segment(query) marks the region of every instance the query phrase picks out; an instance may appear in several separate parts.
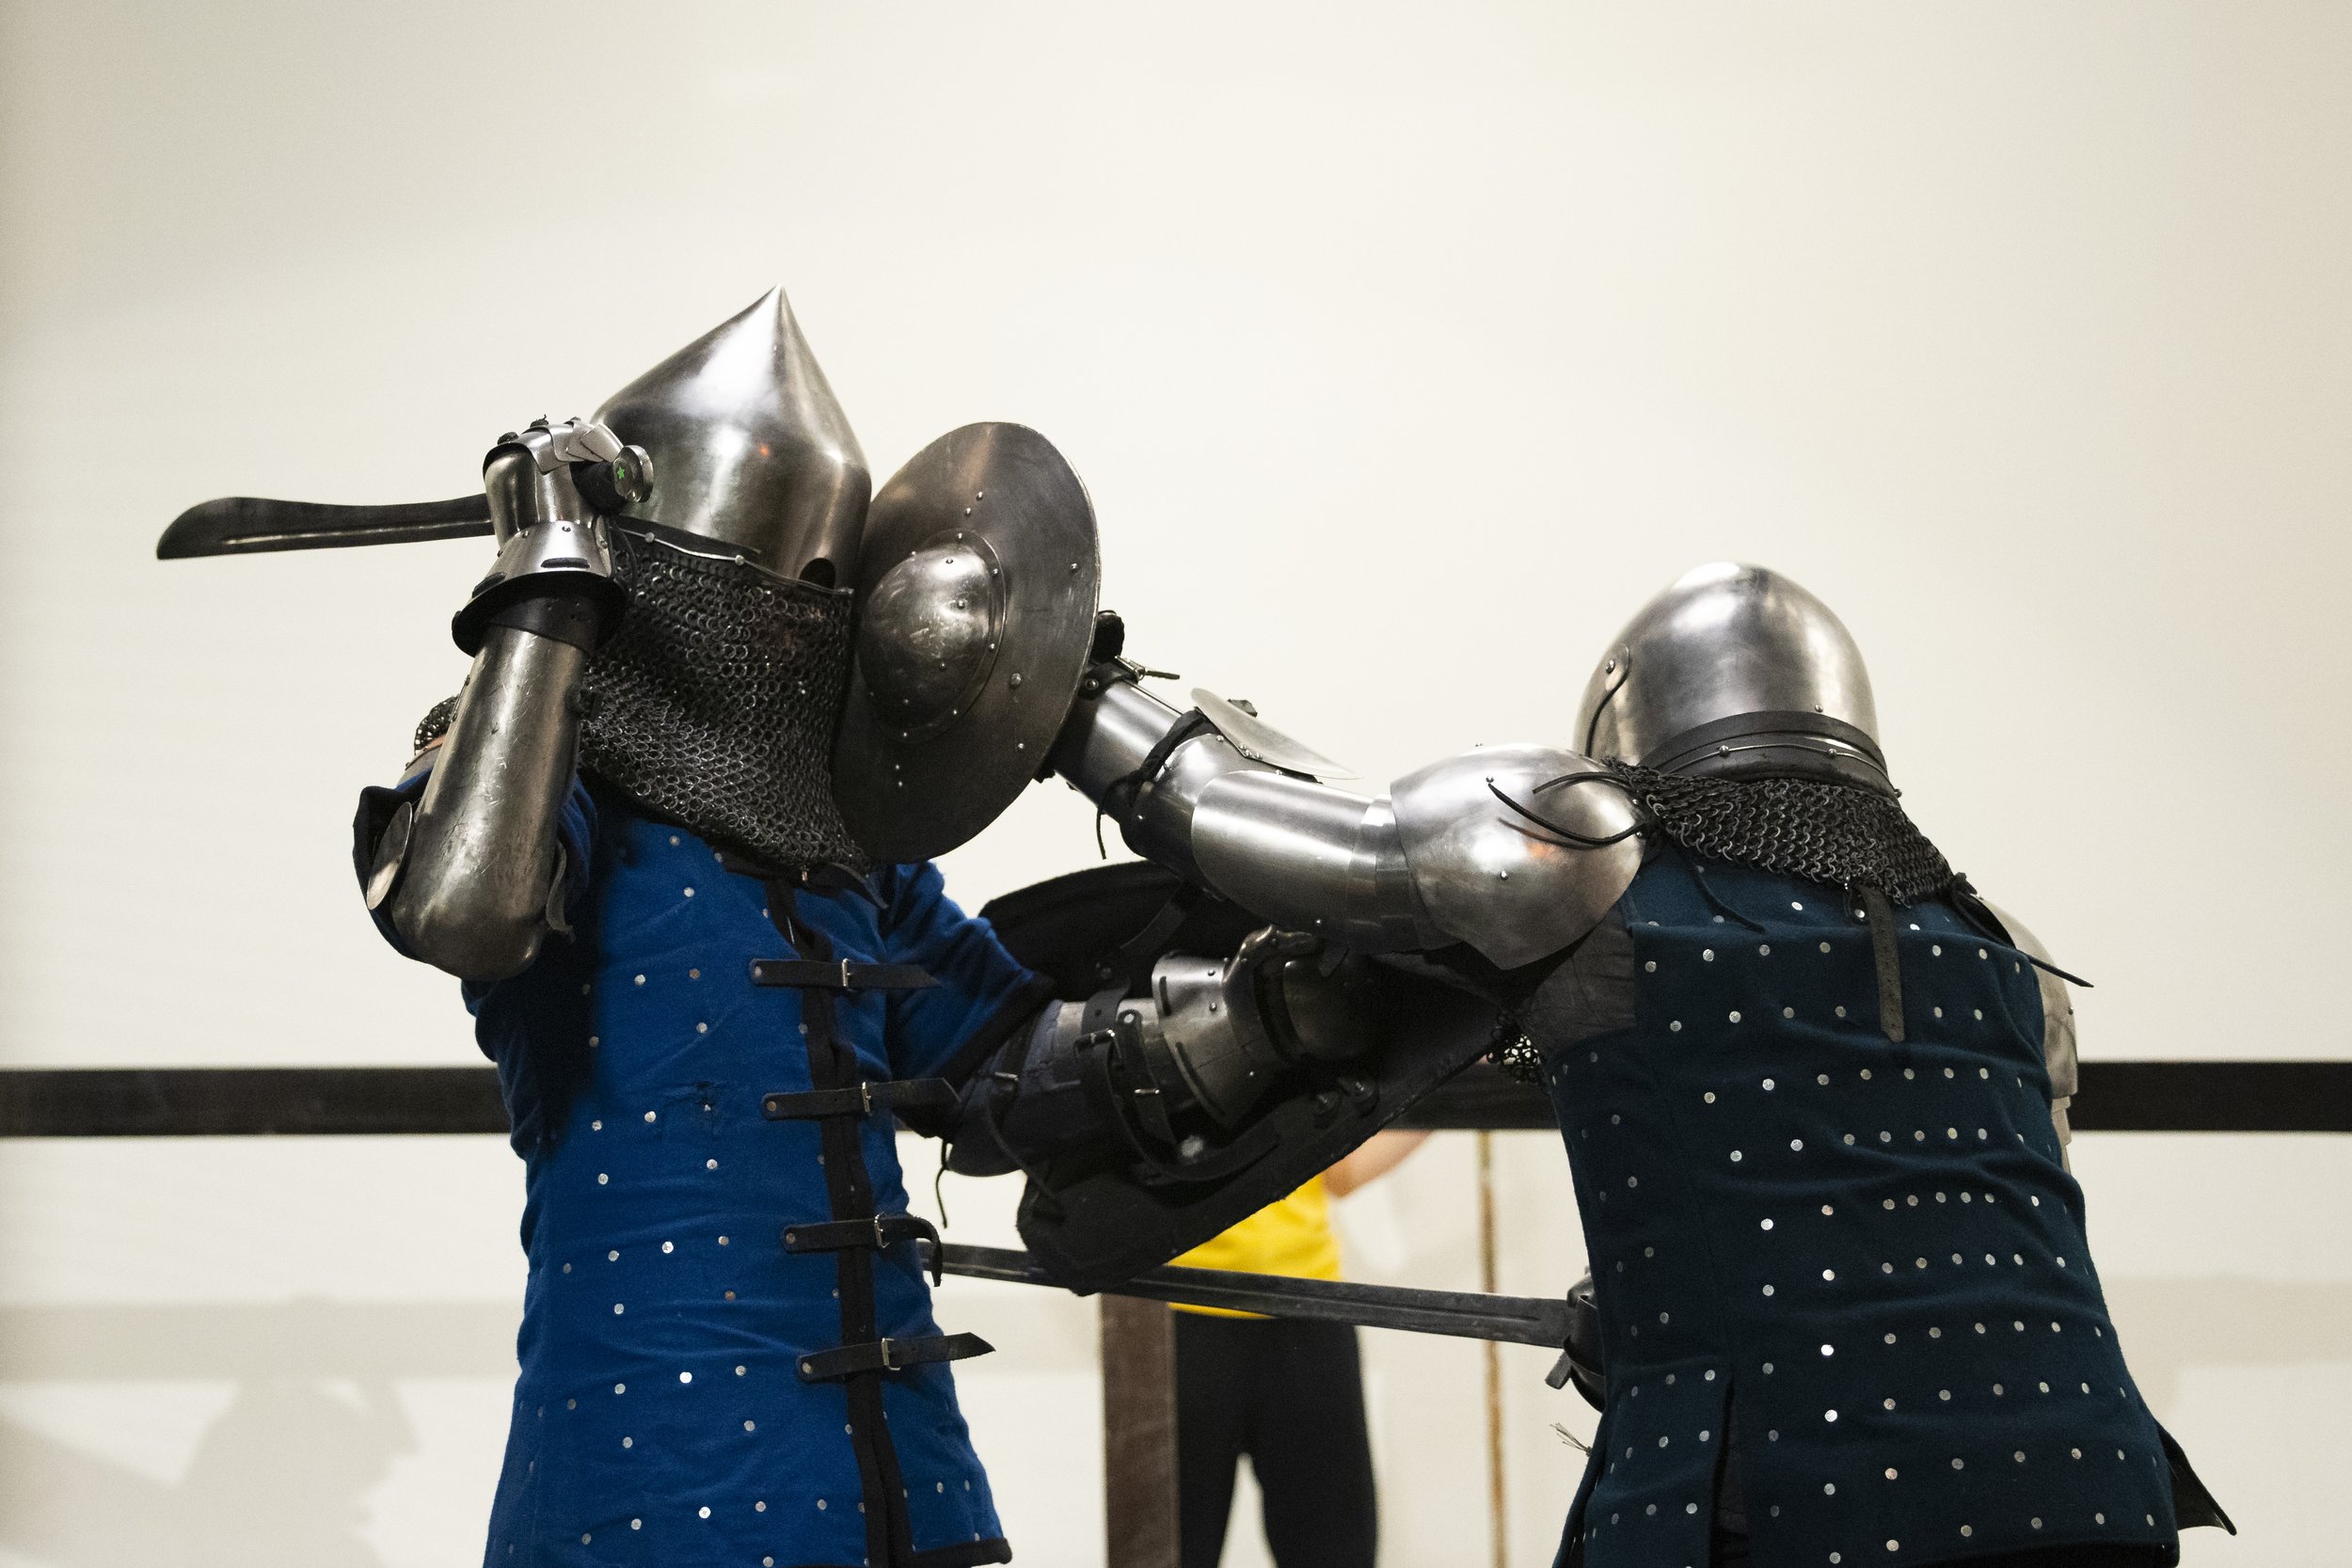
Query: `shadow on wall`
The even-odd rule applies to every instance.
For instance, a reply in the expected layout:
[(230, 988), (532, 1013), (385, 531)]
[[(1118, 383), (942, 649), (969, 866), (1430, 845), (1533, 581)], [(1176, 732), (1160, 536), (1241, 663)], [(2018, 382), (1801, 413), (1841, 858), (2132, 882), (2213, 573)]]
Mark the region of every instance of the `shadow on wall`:
[(370, 1495), (389, 1475), (394, 1460), (415, 1448), (413, 1434), (389, 1386), (369, 1386), (358, 1405), (317, 1386), (283, 1377), (241, 1384), (231, 1403), (205, 1433), (182, 1478), (172, 1485), (0, 1420), (0, 1492), (14, 1499), (0, 1521), (0, 1547), (51, 1568), (137, 1561), (180, 1566), (310, 1562), (325, 1568), (377, 1568), (385, 1560), (364, 1537)]
[[(125, 1433), (122, 1449), (110, 1455), (104, 1433), (83, 1421), (64, 1435), (0, 1416), (0, 1552), (51, 1568), (136, 1562), (174, 1565), (315, 1564), (319, 1568), (381, 1568), (386, 1560), (372, 1542), (373, 1497), (420, 1443), (393, 1386), (402, 1378), (512, 1378), (513, 1309), (495, 1306), (353, 1306), (298, 1303), (270, 1306), (39, 1307), (0, 1311), (0, 1390), (68, 1393), (107, 1384), (228, 1386), (234, 1391), (177, 1466), (158, 1466), (151, 1434)], [(157, 1480), (157, 1468), (177, 1468), (176, 1480)]]
[[(234, 1390), (171, 1481), (157, 1480), (151, 1442), (138, 1464), (125, 1446), (110, 1456), (105, 1433), (78, 1430), (66, 1437), (0, 1415), (0, 1553), (46, 1568), (149, 1564), (386, 1568), (374, 1542), (375, 1495), (420, 1442), (395, 1390), (404, 1379), (510, 1379), (514, 1312), (503, 1306), (293, 1304), (268, 1306), (23, 1307), (0, 1311), (0, 1392), (130, 1385), (226, 1385)], [(2190, 1368), (2289, 1365), (2352, 1358), (2352, 1283), (2291, 1284), (2217, 1278), (2119, 1281), (2111, 1292), (2135, 1372), (2152, 1403), (2168, 1408)], [(1008, 1300), (976, 1302), (1009, 1372), (1066, 1360), (1037, 1326), (1058, 1320)]]

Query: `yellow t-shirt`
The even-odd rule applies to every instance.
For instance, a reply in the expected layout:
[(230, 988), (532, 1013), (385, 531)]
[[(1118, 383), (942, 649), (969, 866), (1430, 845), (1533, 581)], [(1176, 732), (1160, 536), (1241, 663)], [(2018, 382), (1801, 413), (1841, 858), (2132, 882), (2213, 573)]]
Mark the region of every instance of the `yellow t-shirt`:
[[(1177, 1266), (1337, 1280), (1341, 1271), (1338, 1241), (1330, 1222), (1328, 1195), (1322, 1177), (1318, 1175), (1285, 1197), (1263, 1209), (1203, 1243), (1171, 1260)], [(1179, 1304), (1176, 1310), (1232, 1317), (1255, 1317), (1259, 1314)]]

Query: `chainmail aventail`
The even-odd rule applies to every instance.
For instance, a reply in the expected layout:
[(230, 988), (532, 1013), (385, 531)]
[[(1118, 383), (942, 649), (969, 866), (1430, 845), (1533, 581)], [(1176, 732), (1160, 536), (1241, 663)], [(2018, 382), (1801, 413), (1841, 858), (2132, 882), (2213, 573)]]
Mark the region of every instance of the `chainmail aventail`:
[(1891, 796), (1856, 785), (1799, 778), (1731, 778), (1671, 774), (1611, 759), (1602, 765), (1647, 817), (1645, 827), (1694, 854), (1844, 888), (1876, 887), (1897, 907), (1914, 904), (1947, 892), (1960, 881), (1947, 862)]
[(851, 596), (772, 576), (733, 561), (712, 559), (621, 533), (616, 538), (615, 574), (629, 596), (621, 630), (589, 662), (585, 679), (580, 768), (664, 818), (677, 822), (716, 844), (786, 869), (833, 863), (863, 871), (868, 863), (847, 830), (833, 793), (830, 766), (834, 729), (845, 695), (851, 647)]

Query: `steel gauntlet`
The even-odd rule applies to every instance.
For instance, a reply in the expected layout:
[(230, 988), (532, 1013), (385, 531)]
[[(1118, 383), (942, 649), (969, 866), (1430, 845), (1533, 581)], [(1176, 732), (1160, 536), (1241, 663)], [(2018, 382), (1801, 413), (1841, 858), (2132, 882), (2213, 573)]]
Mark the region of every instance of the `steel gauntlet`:
[(1149, 996), (1124, 999), (1115, 989), (1088, 1000), (1052, 1005), (966, 1086), (949, 1167), (973, 1176), (1038, 1169), (1048, 1161), (1073, 1153), (1100, 1155), (1184, 1180), (1210, 1180), (1254, 1145), (1248, 1135), (1251, 1115), (1275, 1086), (1322, 1069), (1337, 1071), (1378, 1044), (1380, 976), (1362, 959), (1309, 937), (1263, 928), (1227, 958), (1171, 954), (1154, 968)]

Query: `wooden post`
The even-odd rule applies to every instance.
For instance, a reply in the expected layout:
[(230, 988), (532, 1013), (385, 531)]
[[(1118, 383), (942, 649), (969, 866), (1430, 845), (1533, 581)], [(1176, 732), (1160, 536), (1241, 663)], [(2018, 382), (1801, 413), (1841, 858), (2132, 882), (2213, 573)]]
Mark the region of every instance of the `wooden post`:
[(1104, 1396), (1106, 1568), (1179, 1568), (1174, 1325), (1172, 1310), (1164, 1304), (1106, 1294), (1101, 1297), (1101, 1353)]
[[(1507, 1513), (1500, 1357), (1498, 1345), (1492, 1339), (1483, 1343), (1492, 1568), (1508, 1568)], [(1476, 1156), (1480, 1275), (1480, 1289), (1490, 1295), (1498, 1291), (1497, 1228), (1493, 1182), (1492, 1132), (1482, 1130), (1476, 1133)]]

